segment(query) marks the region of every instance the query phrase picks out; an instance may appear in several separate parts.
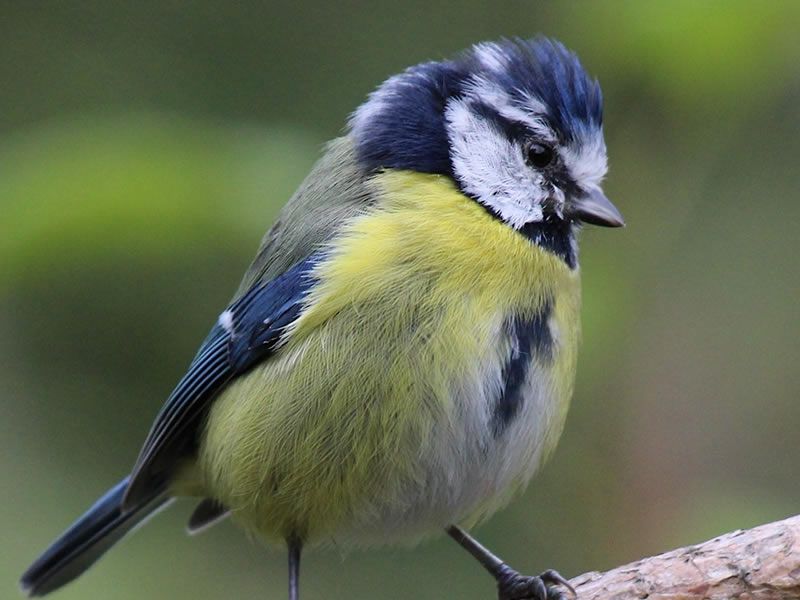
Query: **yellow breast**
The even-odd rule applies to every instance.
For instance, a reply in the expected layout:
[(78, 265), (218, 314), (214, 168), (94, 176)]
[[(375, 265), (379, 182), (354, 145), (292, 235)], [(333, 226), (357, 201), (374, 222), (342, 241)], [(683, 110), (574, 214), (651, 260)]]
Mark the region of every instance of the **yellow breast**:
[(287, 344), (263, 365), (231, 384), (212, 406), (199, 456), (206, 490), (232, 509), (241, 522), (269, 539), (291, 535), (317, 539), (338, 534), (349, 522), (364, 527), (416, 509), (408, 505), (425, 501), (412, 490), (430, 484), (427, 470), (436, 441), (454, 423), (453, 384), (474, 372), (478, 357), (485, 357), (497, 335), (497, 323), (506, 315), (533, 316), (549, 302), (559, 350), (552, 377), (557, 410), (543, 444), (545, 455), (556, 441), (572, 389), (578, 333), (579, 277), (557, 257), (542, 250), (459, 193), (446, 177), (389, 171), (372, 180), (377, 201), (371, 210), (349, 222), (330, 244), (326, 257), (313, 271), (319, 282), (309, 294), (305, 311), (290, 329)]
[[(516, 310), (525, 313), (538, 311), (546, 300), (560, 296), (571, 296), (579, 303), (579, 281), (577, 271), (570, 270), (562, 260), (539, 247), (490, 215), (474, 201), (461, 194), (447, 177), (389, 170), (372, 181), (380, 200), (376, 208), (347, 226), (331, 246), (330, 258), (316, 270), (322, 282), (312, 295), (314, 308), (297, 323), (297, 330), (311, 330), (332, 313), (351, 302), (398, 293), (408, 307), (418, 301), (448, 305), (466, 296), (481, 303), (490, 311), (494, 309)], [(435, 283), (421, 299), (412, 295), (418, 291), (409, 287), (421, 281)]]

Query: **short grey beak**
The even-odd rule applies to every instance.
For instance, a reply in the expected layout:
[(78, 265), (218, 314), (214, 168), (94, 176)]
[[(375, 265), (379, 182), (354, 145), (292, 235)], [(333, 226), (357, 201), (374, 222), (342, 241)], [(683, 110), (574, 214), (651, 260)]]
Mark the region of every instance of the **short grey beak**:
[(571, 215), (581, 221), (590, 224), (608, 227), (620, 227), (625, 225), (622, 215), (606, 196), (599, 189), (595, 188), (586, 194), (573, 201), (571, 207)]

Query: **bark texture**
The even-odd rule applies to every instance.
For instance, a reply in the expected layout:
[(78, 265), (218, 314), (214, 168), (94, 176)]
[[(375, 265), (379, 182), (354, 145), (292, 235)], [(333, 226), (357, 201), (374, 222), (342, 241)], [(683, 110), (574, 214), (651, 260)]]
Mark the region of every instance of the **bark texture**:
[(665, 600), (688, 600), (740, 598), (744, 600), (770, 600), (800, 598), (800, 515), (747, 530), (738, 530), (703, 543), (686, 547), (635, 562), (603, 573), (593, 572), (583, 574), (569, 581), (577, 590), (578, 600), (626, 600), (630, 599)]

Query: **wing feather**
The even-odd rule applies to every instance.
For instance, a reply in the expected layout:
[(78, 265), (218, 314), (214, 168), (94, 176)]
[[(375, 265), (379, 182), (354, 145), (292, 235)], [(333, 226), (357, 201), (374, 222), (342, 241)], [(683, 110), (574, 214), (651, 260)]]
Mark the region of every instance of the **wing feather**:
[(268, 283), (256, 285), (226, 309), (224, 322), (214, 326), (186, 373), (168, 399), (156, 419), (137, 459), (123, 503), (124, 507), (134, 506), (155, 487), (162, 485), (180, 461), (197, 443), (197, 428), (206, 412), (210, 402), (233, 378), (241, 375), (277, 350), (282, 343), (287, 326), (293, 322), (301, 312), (305, 295), (315, 282), (310, 273), (318, 257), (315, 255), (295, 265), (285, 273)]
[(374, 201), (374, 193), (368, 181), (369, 176), (359, 164), (350, 137), (341, 137), (328, 144), (325, 154), (281, 212), (275, 224), (267, 233), (231, 304), (223, 314), (224, 318), (212, 329), (186, 373), (168, 399), (155, 421), (136, 462), (123, 506), (132, 506), (159, 485), (163, 486), (180, 462), (195, 449), (198, 439), (198, 430), (213, 398), (232, 380), (268, 357), (279, 348), (287, 328), (300, 313), (305, 292), (313, 283), (308, 274), (315, 258), (343, 224), (359, 214)]

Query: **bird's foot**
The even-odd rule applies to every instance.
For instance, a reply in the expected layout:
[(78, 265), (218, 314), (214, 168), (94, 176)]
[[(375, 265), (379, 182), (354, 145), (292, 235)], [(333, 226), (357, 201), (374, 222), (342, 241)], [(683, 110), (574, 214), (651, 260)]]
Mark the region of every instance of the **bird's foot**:
[(498, 600), (568, 600), (564, 590), (569, 592), (573, 598), (578, 598), (575, 590), (564, 577), (554, 570), (548, 570), (537, 576), (525, 576), (506, 566), (497, 578), (498, 586)]

